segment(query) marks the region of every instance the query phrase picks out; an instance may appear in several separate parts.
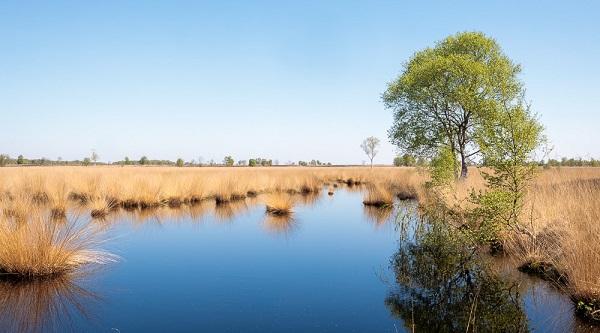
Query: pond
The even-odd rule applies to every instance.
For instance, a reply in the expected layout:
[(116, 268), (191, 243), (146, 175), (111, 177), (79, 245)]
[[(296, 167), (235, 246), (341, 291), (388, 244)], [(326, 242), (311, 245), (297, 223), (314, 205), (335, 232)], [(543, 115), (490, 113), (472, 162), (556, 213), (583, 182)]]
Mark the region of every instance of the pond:
[(46, 282), (0, 282), (0, 297), (4, 306), (0, 319), (0, 331), (169, 332), (372, 332), (451, 331), (470, 329), (504, 331), (593, 331), (574, 317), (570, 299), (542, 281), (527, 277), (497, 260), (498, 274), (492, 274), (478, 266), (469, 267), (467, 274), (453, 272), (457, 260), (445, 257), (451, 249), (423, 244), (414, 240), (417, 219), (413, 215), (415, 203), (404, 202), (395, 207), (404, 222), (400, 223), (395, 211), (363, 208), (361, 192), (340, 189), (333, 195), (307, 197), (295, 207), (292, 219), (265, 216), (264, 206), (251, 199), (215, 207), (214, 202), (205, 202), (189, 210), (166, 209), (155, 213), (123, 215), (108, 223), (111, 227), (108, 248), (123, 259), (119, 262), (94, 273)]

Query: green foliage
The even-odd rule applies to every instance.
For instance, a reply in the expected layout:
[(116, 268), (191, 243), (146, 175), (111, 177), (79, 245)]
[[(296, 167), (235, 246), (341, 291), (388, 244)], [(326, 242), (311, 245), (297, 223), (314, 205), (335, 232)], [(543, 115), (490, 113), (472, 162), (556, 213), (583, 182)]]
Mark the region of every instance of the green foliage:
[(500, 106), (505, 102), (520, 96), (522, 88), (517, 78), (521, 68), (504, 55), (496, 41), (478, 32), (464, 32), (448, 37), (432, 48), (428, 48), (418, 52), (405, 65), (403, 73), (389, 85), (383, 96), (384, 105), (394, 111), (394, 124), (388, 133), (390, 140), (404, 152), (421, 157), (433, 157), (439, 152), (441, 147), (448, 147), (461, 160), (461, 176), (466, 177), (468, 159), (478, 154), (476, 138), (481, 125), (485, 124)]
[[(503, 111), (496, 114), (493, 121), (486, 124), (479, 139), (479, 145), (488, 167), (493, 171), (483, 173), (491, 194), (503, 201), (496, 204), (505, 209), (497, 212), (497, 220), (509, 226), (523, 231), (519, 223), (519, 218), (527, 188), (536, 174), (537, 166), (534, 157), (536, 150), (544, 143), (543, 128), (522, 102), (512, 106), (507, 106)], [(509, 205), (508, 210), (505, 206), (507, 201)]]
[(408, 154), (402, 154), (404, 155), (395, 157), (393, 162), (395, 166), (407, 166), (411, 167), (416, 165), (417, 164), (417, 160), (412, 155)]
[(226, 166), (233, 166), (234, 162), (234, 159), (230, 156), (225, 156), (224, 161), (223, 159), (223, 164)]
[(130, 159), (126, 156), (124, 159), (124, 165), (130, 165), (131, 163)]
[(257, 164), (256, 160), (254, 159), (249, 159), (248, 164), (251, 167), (255, 167)]
[(146, 156), (142, 156), (139, 161), (139, 164), (142, 165), (147, 165), (148, 163), (148, 158)]
[(19, 165), (21, 165), (25, 163), (25, 160), (23, 155), (19, 155), (17, 158), (16, 163)]
[(176, 166), (179, 167), (183, 167), (184, 165), (184, 160), (182, 158), (178, 158), (176, 161)]
[(89, 166), (91, 163), (91, 159), (89, 157), (85, 157), (82, 162), (83, 165), (85, 166)]
[(446, 147), (442, 147), (437, 155), (432, 159), (430, 164), (431, 182), (430, 184), (434, 186), (446, 186), (450, 185), (453, 181), (455, 177), (456, 171), (458, 167), (458, 163), (455, 155), (450, 148)]
[(4, 167), (5, 166), (9, 163), (10, 159), (10, 157), (8, 155), (4, 154), (0, 154), (0, 167)]

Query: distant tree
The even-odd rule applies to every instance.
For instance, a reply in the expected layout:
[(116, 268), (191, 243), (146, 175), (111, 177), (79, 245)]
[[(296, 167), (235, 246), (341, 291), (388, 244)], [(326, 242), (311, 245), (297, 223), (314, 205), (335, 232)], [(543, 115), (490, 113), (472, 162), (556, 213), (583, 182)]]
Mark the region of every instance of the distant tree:
[(23, 155), (19, 155), (17, 158), (16, 163), (19, 165), (21, 165), (25, 163), (25, 161)]
[(99, 156), (95, 150), (92, 150), (91, 159), (94, 163), (94, 165), (96, 164), (99, 159)]
[(367, 156), (370, 160), (371, 169), (373, 166), (373, 160), (376, 155), (378, 152), (377, 148), (379, 145), (380, 140), (375, 137), (372, 136), (367, 138), (362, 142), (361, 147)]
[(124, 159), (124, 165), (130, 165), (131, 163), (130, 159), (128, 159), (130, 158), (126, 156)]
[(299, 162), (298, 160), (298, 165), (301, 166), (307, 166), (308, 164), (307, 162), (300, 160)]
[(204, 163), (204, 158), (201, 156), (199, 156), (198, 159), (198, 166), (202, 166)]
[(234, 159), (230, 156), (229, 155), (224, 157), (223, 164), (226, 166), (233, 166), (234, 163)]
[(411, 155), (406, 153), (401, 156), (396, 157), (394, 160), (394, 165), (397, 166), (415, 166), (416, 164), (416, 159)]
[(257, 165), (257, 161), (254, 159), (249, 159), (248, 164), (251, 167), (255, 167)]
[(184, 160), (182, 158), (178, 158), (176, 161), (176, 166), (179, 167), (183, 167), (184, 165)]
[(0, 154), (0, 167), (4, 167), (5, 166), (9, 163), (10, 157), (8, 155), (4, 154)]
[(142, 165), (147, 165), (148, 163), (148, 158), (146, 156), (142, 156), (139, 161), (139, 164)]
[(247, 161), (245, 160), (240, 160), (236, 163), (240, 166), (243, 166), (247, 165)]
[(398, 167), (401, 166), (402, 166), (402, 158), (400, 156), (396, 156), (393, 161), (393, 165)]
[(83, 160), (82, 164), (85, 166), (89, 166), (91, 163), (91, 159), (89, 157), (85, 157)]

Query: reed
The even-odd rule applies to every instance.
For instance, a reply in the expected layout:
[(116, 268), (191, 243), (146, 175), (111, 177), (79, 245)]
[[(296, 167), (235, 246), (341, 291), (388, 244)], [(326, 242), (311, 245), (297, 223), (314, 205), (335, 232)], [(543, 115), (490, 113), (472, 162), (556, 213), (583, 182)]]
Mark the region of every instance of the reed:
[(292, 214), (293, 210), (294, 202), (291, 195), (284, 193), (279, 192), (267, 195), (265, 202), (266, 208), (266, 212), (273, 215), (288, 215)]
[(367, 191), (363, 201), (364, 206), (380, 207), (381, 208), (390, 207), (393, 205), (394, 199), (392, 192), (388, 189), (386, 185), (382, 184), (374, 184), (367, 186)]
[(85, 223), (77, 219), (73, 219), (64, 223), (58, 223), (41, 209), (32, 207), (24, 219), (4, 215), (0, 216), (0, 278), (10, 278), (25, 279), (42, 278), (70, 273), (82, 267), (97, 264), (104, 264), (114, 261), (116, 257), (107, 252), (97, 249), (102, 242), (103, 232), (99, 226), (90, 222)]

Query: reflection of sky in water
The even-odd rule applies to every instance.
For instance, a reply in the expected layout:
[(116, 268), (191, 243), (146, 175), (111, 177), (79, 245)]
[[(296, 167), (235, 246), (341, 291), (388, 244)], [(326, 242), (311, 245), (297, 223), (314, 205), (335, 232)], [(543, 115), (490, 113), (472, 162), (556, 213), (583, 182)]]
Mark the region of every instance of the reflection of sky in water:
[[(327, 196), (298, 198), (292, 218), (266, 216), (260, 197), (216, 207), (213, 202), (206, 202), (187, 210), (160, 209), (153, 211), (121, 213), (103, 222), (114, 226), (108, 248), (122, 257), (122, 261), (93, 276), (85, 277), (84, 297), (69, 297), (61, 299), (82, 299), (82, 311), (70, 311), (70, 325), (58, 321), (57, 331), (77, 330), (107, 332), (157, 331), (222, 332), (394, 332), (405, 329), (401, 320), (393, 317), (385, 304), (386, 298), (395, 287), (394, 274), (389, 271), (390, 259), (398, 249), (399, 228), (394, 225), (395, 215), (392, 211), (375, 211), (363, 208), (361, 193), (339, 189), (332, 198)], [(564, 296), (551, 295), (548, 299), (533, 298), (528, 291), (524, 304), (532, 326), (546, 330), (549, 326), (540, 318), (555, 317), (558, 310), (563, 312), (562, 328), (572, 324), (572, 315)], [(44, 293), (36, 289), (23, 289), (16, 304), (16, 293), (0, 285), (0, 299), (11, 306), (10, 314), (23, 302), (22, 295), (34, 295), (41, 303)], [(6, 310), (0, 319), (3, 324), (32, 320), (27, 317), (10, 316)], [(101, 302), (94, 297), (85, 296), (88, 289), (101, 296)], [(56, 308), (50, 308), (36, 317), (50, 316)], [(72, 294), (69, 289), (62, 288), (64, 295)], [(547, 294), (542, 288), (534, 285), (534, 289)], [(60, 296), (60, 290), (46, 288)], [(87, 318), (83, 313), (92, 313), (92, 319)]]

